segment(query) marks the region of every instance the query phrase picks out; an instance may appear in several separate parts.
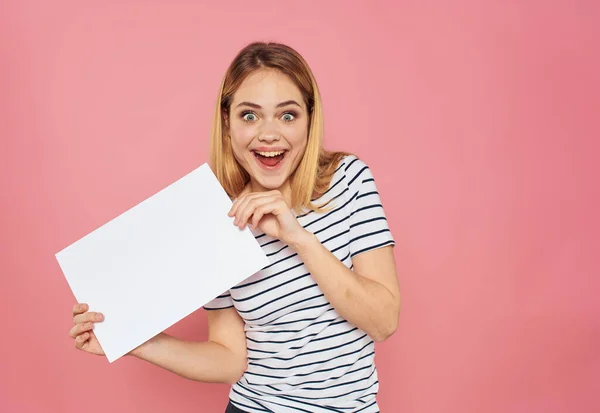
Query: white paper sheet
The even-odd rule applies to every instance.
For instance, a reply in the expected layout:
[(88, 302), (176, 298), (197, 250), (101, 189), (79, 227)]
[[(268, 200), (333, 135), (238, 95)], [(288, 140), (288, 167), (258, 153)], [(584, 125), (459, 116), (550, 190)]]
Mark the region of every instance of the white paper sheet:
[(209, 301), (268, 265), (269, 261), (249, 229), (240, 230), (227, 215), (232, 203), (206, 163), (56, 254), (56, 258), (77, 301), (88, 303), (91, 310), (104, 313), (105, 321), (96, 324), (94, 331), (109, 361), (112, 362), (200, 308)]

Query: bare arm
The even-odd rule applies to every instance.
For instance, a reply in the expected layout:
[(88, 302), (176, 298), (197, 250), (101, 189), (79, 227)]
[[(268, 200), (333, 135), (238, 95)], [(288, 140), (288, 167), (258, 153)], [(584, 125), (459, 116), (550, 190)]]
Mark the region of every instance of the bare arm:
[(153, 338), (130, 353), (133, 356), (151, 363), (185, 378), (197, 381), (219, 383), (236, 383), (245, 371), (247, 366), (247, 353), (243, 321), (233, 307), (220, 310), (207, 311), (209, 333), (207, 342), (194, 342), (184, 341), (162, 333)]
[(388, 246), (360, 253), (352, 258), (353, 270), (348, 268), (320, 242), (316, 236), (301, 226), (291, 211), (279, 190), (259, 193), (246, 193), (235, 202), (228, 215), (236, 217), (233, 223), (242, 228), (249, 222), (253, 227), (257, 227), (270, 236), (281, 240), (295, 250), (331, 304), (341, 316), (357, 327), (369, 334), (375, 341), (383, 341), (393, 334), (397, 328), (400, 309), (400, 295), (392, 247)]
[(314, 235), (306, 231), (303, 236), (298, 238), (292, 246), (298, 253), (307, 268), (331, 304), (341, 316), (357, 327), (369, 334), (376, 341), (383, 341), (392, 335), (397, 328), (400, 309), (400, 293), (392, 247), (388, 246), (359, 254), (353, 258), (353, 271), (348, 268), (326, 248), (318, 240)]

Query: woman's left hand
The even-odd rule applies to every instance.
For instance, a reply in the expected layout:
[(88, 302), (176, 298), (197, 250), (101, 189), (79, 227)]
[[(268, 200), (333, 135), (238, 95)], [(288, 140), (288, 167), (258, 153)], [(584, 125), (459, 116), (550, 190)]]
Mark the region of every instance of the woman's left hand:
[(239, 198), (235, 201), (228, 215), (231, 217), (235, 216), (234, 225), (242, 229), (248, 224), (253, 228), (258, 228), (269, 236), (280, 240), (289, 245), (293, 244), (307, 232), (299, 223), (280, 192), (276, 190), (265, 192), (251, 192), (243, 191)]

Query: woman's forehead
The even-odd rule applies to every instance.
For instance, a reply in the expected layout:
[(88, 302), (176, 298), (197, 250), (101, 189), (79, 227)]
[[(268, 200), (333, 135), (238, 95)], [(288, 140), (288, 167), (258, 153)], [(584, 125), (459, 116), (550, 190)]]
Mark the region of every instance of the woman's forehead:
[(232, 102), (237, 105), (240, 102), (249, 102), (257, 104), (263, 107), (275, 107), (282, 102), (290, 100), (295, 100), (301, 103), (302, 98), (302, 94), (300, 90), (292, 80), (288, 76), (273, 70), (262, 70), (250, 74), (242, 83), (238, 89), (234, 94)]

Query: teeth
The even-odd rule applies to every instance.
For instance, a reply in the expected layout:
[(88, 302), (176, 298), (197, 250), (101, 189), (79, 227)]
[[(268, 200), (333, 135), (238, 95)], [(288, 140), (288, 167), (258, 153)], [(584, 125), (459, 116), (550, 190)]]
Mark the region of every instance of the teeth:
[(273, 157), (278, 156), (284, 153), (284, 151), (272, 152), (267, 152), (255, 151), (260, 155), (266, 157)]

